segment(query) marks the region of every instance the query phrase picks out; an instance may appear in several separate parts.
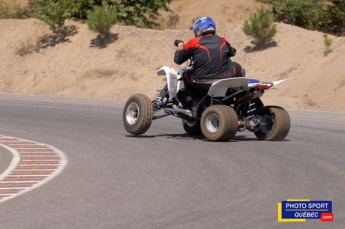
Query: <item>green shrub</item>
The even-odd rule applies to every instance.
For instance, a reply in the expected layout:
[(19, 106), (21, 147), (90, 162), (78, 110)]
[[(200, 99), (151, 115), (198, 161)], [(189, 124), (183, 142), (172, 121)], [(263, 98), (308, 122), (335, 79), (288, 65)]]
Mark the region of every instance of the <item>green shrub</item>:
[(29, 5), (31, 10), (31, 14), (35, 17), (42, 20), (50, 25), (51, 29), (54, 30), (63, 26), (66, 19), (74, 18), (79, 19), (87, 19), (90, 11), (94, 11), (96, 7), (100, 7), (106, 5), (108, 9), (112, 9), (115, 13), (119, 22), (122, 22), (127, 25), (132, 25), (152, 28), (160, 24), (156, 22), (160, 11), (162, 10), (166, 11), (170, 11), (168, 4), (174, 0), (132, 0), (128, 1), (120, 0), (29, 0)]
[(142, 27), (146, 27), (151, 28), (160, 24), (156, 22), (157, 20), (157, 16), (160, 16), (159, 11), (163, 10), (166, 11), (170, 11), (168, 4), (174, 0), (143, 0), (119, 1), (109, 0), (107, 1), (115, 2), (112, 6), (117, 12), (119, 16), (119, 20), (124, 23), (128, 25), (139, 25)]
[(192, 18), (192, 19), (191, 21), (193, 26), (194, 22), (200, 18), (200, 17), (201, 16)]
[(318, 29), (323, 32), (332, 34), (340, 36), (344, 36), (345, 34), (345, 0), (331, 0), (332, 3), (327, 5), (323, 13), (323, 17), (320, 20)]
[(18, 19), (22, 19), (27, 17), (27, 10), (23, 8), (21, 8), (19, 4), (14, 1), (9, 5), (5, 2), (1, 0), (0, 1), (0, 19), (6, 19), (11, 18)]
[(75, 1), (67, 0), (30, 0), (30, 6), (32, 10), (32, 12), (34, 16), (48, 24), (53, 31), (55, 31), (60, 28), (64, 25), (66, 19), (70, 19), (72, 16), (72, 12), (74, 8), (75, 10)]
[(168, 16), (167, 27), (170, 28), (174, 28), (178, 23), (180, 19), (180, 16), (176, 14), (171, 14)]
[(333, 42), (334, 41), (330, 38), (329, 38), (327, 34), (323, 34), (324, 40), (325, 49), (323, 53), (325, 57), (326, 56), (331, 52), (331, 49), (330, 48)]
[(273, 38), (277, 31), (276, 26), (274, 23), (273, 18), (273, 14), (268, 10), (263, 7), (262, 7), (255, 13), (250, 15), (250, 19), (245, 21), (242, 28), (243, 31), (246, 35), (251, 36), (255, 38), (257, 43), (265, 43), (269, 42)]
[(39, 52), (40, 48), (40, 43), (38, 39), (34, 40), (34, 41), (30, 38), (28, 38), (24, 41), (22, 41), (18, 44), (20, 45), (16, 45), (15, 52), (17, 55), (24, 56), (30, 54), (34, 52)]
[(317, 30), (326, 33), (337, 35), (345, 35), (345, 0), (276, 0), (256, 0), (264, 3), (272, 4), (273, 12), (277, 21), (295, 25), (306, 29), (313, 30)]
[(319, 4), (320, 0), (288, 0), (282, 1), (272, 0), (265, 2), (270, 2), (273, 6), (273, 11), (275, 14), (277, 20), (289, 24), (293, 24), (305, 28), (312, 28), (315, 21), (318, 17), (321, 8)]
[(109, 8), (108, 7), (107, 9), (105, 5), (103, 6), (96, 6), (93, 11), (89, 11), (87, 14), (87, 24), (90, 30), (97, 32), (103, 35), (109, 34), (111, 27), (118, 21), (118, 17), (116, 13), (113, 9)]
[(10, 18), (10, 10), (8, 4), (2, 1), (0, 1), (0, 19), (5, 19)]

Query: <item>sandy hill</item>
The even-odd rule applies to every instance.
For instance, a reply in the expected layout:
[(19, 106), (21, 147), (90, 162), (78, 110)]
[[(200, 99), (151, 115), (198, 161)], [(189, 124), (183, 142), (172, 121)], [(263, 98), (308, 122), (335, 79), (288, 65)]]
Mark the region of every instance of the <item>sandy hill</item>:
[[(103, 43), (96, 33), (89, 31), (84, 23), (70, 22), (66, 24), (75, 26), (78, 33), (69, 37), (69, 41), (60, 43), (23, 56), (16, 54), (30, 44), (34, 45), (39, 38), (49, 33), (47, 26), (35, 19), (17, 20), (9, 19), (0, 21), (0, 92), (6, 92), (17, 93), (116, 99), (125, 99), (134, 93), (143, 93), (151, 97), (156, 89), (160, 89), (164, 82), (156, 74), (157, 69), (164, 65), (179, 68), (173, 62), (173, 56), (175, 48), (172, 44), (175, 39), (182, 39), (186, 41), (192, 37), (192, 33), (187, 29), (190, 25), (192, 18), (201, 15), (209, 15), (214, 17), (218, 24), (218, 34), (226, 37), (233, 46), (237, 48), (237, 55), (233, 60), (239, 63), (246, 69), (247, 77), (255, 78), (265, 81), (288, 79), (284, 83), (269, 91), (263, 97), (263, 101), (267, 104), (276, 104), (288, 108), (330, 110), (345, 111), (345, 37), (340, 38), (329, 36), (333, 39), (332, 52), (324, 58), (323, 52), (325, 47), (323, 41), (323, 34), (315, 31), (309, 31), (296, 27), (284, 24), (278, 24), (278, 32), (274, 39), (277, 45), (258, 51), (252, 51), (252, 38), (245, 36), (241, 29), (244, 19), (259, 6), (252, 0), (235, 1), (214, 0), (212, 6), (206, 6), (207, 1), (188, 0), (174, 2), (172, 6), (173, 12), (180, 15), (180, 22), (176, 25), (176, 29), (158, 30), (140, 29), (129, 26), (115, 26), (111, 29), (112, 34), (108, 43)], [(51, 37), (45, 41), (52, 41)]]

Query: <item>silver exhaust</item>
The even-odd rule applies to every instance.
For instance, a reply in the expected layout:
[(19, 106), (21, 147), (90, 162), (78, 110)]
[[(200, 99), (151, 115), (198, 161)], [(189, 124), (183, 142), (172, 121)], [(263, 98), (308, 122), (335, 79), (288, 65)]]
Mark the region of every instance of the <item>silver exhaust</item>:
[(164, 108), (164, 111), (169, 113), (170, 112), (181, 113), (188, 116), (188, 117), (192, 118), (193, 116), (192, 112), (189, 110), (182, 109), (178, 108)]

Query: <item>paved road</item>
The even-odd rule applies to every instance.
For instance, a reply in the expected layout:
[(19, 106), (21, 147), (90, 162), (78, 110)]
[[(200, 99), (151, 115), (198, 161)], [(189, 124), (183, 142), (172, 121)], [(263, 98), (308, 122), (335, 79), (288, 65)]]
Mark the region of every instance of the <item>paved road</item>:
[[(0, 135), (11, 136), (51, 145), (64, 152), (68, 159), (68, 165), (61, 174), (41, 187), (0, 204), (0, 228), (12, 229), (21, 228), (39, 229), (56, 228), (114, 228), (118, 229), (145, 228), (155, 229), (218, 228), (345, 228), (345, 113), (334, 113), (290, 110), (292, 124), (291, 131), (286, 140), (281, 142), (258, 142), (251, 132), (238, 133), (233, 141), (222, 143), (209, 142), (202, 138), (193, 138), (184, 134), (180, 121), (172, 117), (154, 121), (149, 131), (142, 137), (128, 136), (122, 126), (122, 112), (123, 102), (119, 101), (59, 98), (0, 94)], [(314, 220), (299, 224), (277, 223), (277, 203), (288, 198), (304, 198), (333, 200), (334, 223), (323, 223)], [(6, 168), (5, 162), (1, 160), (0, 168)], [(1, 150), (0, 159), (6, 157)]]

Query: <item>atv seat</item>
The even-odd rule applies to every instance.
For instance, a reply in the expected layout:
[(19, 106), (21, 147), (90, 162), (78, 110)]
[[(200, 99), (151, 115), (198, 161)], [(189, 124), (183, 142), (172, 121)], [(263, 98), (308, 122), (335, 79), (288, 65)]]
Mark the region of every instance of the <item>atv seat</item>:
[(216, 79), (209, 79), (197, 80), (193, 79), (193, 82), (196, 88), (200, 93), (205, 95), (207, 94), (212, 97), (224, 97), (229, 89), (236, 90), (236, 91), (243, 90), (247, 89), (248, 87), (247, 79), (244, 77), (235, 77), (237, 78)]

